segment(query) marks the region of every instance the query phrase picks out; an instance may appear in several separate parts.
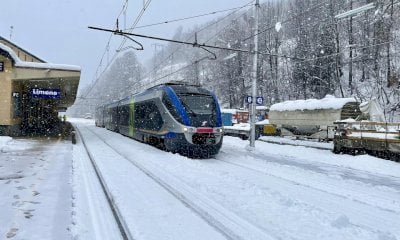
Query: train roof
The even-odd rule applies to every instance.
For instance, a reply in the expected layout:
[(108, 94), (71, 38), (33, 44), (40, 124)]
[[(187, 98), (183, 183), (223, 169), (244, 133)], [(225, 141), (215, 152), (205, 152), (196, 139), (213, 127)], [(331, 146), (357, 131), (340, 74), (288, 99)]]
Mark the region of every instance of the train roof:
[(353, 98), (337, 98), (333, 96), (328, 95), (322, 99), (313, 99), (301, 100), (287, 101), (275, 104), (270, 107), (270, 111), (293, 111), (299, 110), (301, 111), (306, 110), (310, 110), (333, 109), (339, 109), (343, 108), (346, 104), (351, 103), (356, 103), (357, 101)]
[(170, 87), (178, 94), (190, 93), (194, 94), (211, 95), (211, 92), (208, 90), (204, 88), (194, 85), (167, 85)]

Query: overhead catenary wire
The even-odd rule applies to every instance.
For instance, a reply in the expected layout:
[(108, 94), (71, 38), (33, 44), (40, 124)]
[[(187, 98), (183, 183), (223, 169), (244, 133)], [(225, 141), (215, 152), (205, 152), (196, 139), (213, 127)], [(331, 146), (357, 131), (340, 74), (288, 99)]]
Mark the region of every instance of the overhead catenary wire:
[[(143, 7), (139, 13), (137, 17), (134, 21), (130, 28), (131, 30), (128, 31), (133, 31), (133, 30), (139, 22), (143, 15), (145, 11), (146, 11), (150, 4), (152, 0), (148, 0), (146, 1), (146, 0), (144, 1), (144, 5)], [(119, 49), (120, 49), (125, 46), (124, 45), (126, 41), (125, 37), (122, 41), (122, 42), (118, 48)]]
[[(151, 2), (151, 0), (147, 0), (144, 5), (139, 14), (134, 21), (131, 28), (134, 27), (135, 27), (142, 17), (145, 11), (148, 7)], [(117, 55), (118, 51), (113, 55), (113, 56), (111, 60), (108, 64), (104, 69), (103, 72), (107, 69), (110, 63), (113, 62), (113, 61)], [(118, 23), (118, 19), (125, 10), (125, 9), (127, 5), (128, 0), (126, 0), (126, 1), (123, 8), (117, 18), (117, 21)], [(122, 42), (118, 48), (116, 49), (118, 50), (122, 49), (126, 41), (126, 39), (125, 37), (122, 41)], [(118, 25), (116, 22), (115, 27), (118, 27)], [(112, 34), (110, 35), (114, 35), (116, 34)]]
[[(308, 12), (316, 9), (328, 3), (330, 1), (328, 0), (315, 5), (309, 8), (305, 11), (292, 17), (285, 20), (281, 22), (281, 24), (284, 23), (291, 21)], [(278, 55), (265, 53), (261, 53), (259, 54), (264, 54), (272, 56), (289, 58), (290, 59), (295, 59), (300, 60), (300, 59), (301, 58), (290, 57), (282, 55)], [(260, 34), (273, 28), (275, 28), (275, 26), (264, 29), (257, 34)], [(252, 36), (246, 38), (240, 41), (244, 42), (250, 39), (256, 35), (252, 35)], [(206, 41), (207, 42), (208, 42), (214, 38), (216, 36), (213, 36)], [(251, 2), (245, 5), (246, 7), (255, 1), (251, 1)], [(170, 76), (172, 74), (167, 74), (167, 76)], [(218, 34), (222, 32), (223, 29), (218, 33)], [(181, 70), (183, 70), (187, 67), (185, 67)], [(305, 60), (306, 59), (301, 59), (301, 60)], [(173, 72), (176, 73), (177, 71)], [(224, 50), (229, 50), (227, 49), (226, 49)], [(251, 52), (249, 51), (248, 51), (246, 52)], [(168, 56), (167, 60), (169, 58)], [(151, 70), (154, 71), (154, 70), (155, 69)]]
[[(149, 82), (148, 83), (148, 84), (152, 84), (156, 83), (160, 80), (175, 74), (190, 67), (194, 65), (194, 63), (190, 63), (192, 64), (188, 64), (178, 69), (173, 72), (167, 74), (163, 76), (157, 78)], [(99, 97), (95, 98), (81, 97), (77, 97), (78, 99), (89, 100), (96, 100), (103, 99)], [(367, 60), (361, 59), (353, 59), (352, 63), (356, 63), (364, 61), (371, 61), (371, 59), (365, 59)], [(315, 65), (312, 66), (315, 67), (323, 69), (327, 69), (322, 67), (323, 66), (330, 65), (334, 63), (332, 62), (328, 63), (327, 63), (321, 66)], [(400, 51), (395, 51), (390, 54), (392, 56), (400, 56)], [(349, 63), (351, 61), (345, 61), (347, 62), (342, 62), (345, 64)], [(382, 55), (381, 58), (387, 57), (387, 55)], [(77, 104), (80, 105), (85, 106), (82, 104)], [(96, 105), (97, 107), (97, 104), (95, 104), (92, 106)]]
[[(233, 11), (217, 21), (213, 22), (212, 23), (205, 26), (199, 30), (194, 34), (196, 34), (214, 25), (215, 25), (231, 16), (242, 9), (248, 6), (251, 6), (254, 1), (255, 0), (253, 0)], [(160, 80), (173, 75), (190, 67), (197, 63), (204, 58), (202, 58), (202, 59), (194, 61), (193, 63), (185, 65), (185, 66), (165, 75), (152, 80), (152, 81), (148, 82), (148, 84), (152, 84), (156, 83)], [(183, 45), (181, 43), (178, 48), (167, 57), (160, 63), (147, 73), (147, 76), (151, 75), (152, 71), (153, 72), (166, 61), (170, 59), (176, 52), (180, 50)], [(206, 41), (207, 42), (221, 33), (221, 31), (231, 25), (233, 21), (232, 21), (222, 29), (216, 34)], [(236, 20), (241, 17), (245, 14), (247, 13), (247, 11), (242, 14), (241, 14), (237, 17), (234, 19)], [(193, 36), (192, 34), (186, 41), (189, 41)]]
[[(238, 11), (250, 5), (255, 1), (253, 0), (240, 7), (235, 8), (234, 7), (232, 12), (221, 19), (206, 26), (199, 30), (198, 32), (200, 32), (209, 27), (229, 17)], [(87, 90), (85, 95), (88, 96), (98, 80), (99, 80), (102, 74), (107, 70), (109, 66), (114, 60), (117, 55), (118, 54), (114, 54), (111, 60), (108, 64), (103, 70), (101, 74), (97, 77), (97, 73), (101, 65), (101, 63), (96, 71), (96, 76), (97, 78), (95, 82), (93, 82), (91, 87)], [(143, 15), (144, 12), (150, 4), (151, 0), (148, 0), (145, 4), (143, 8), (140, 12), (138, 16), (135, 20), (130, 29), (135, 29), (136, 26), (140, 19)], [(125, 37), (122, 42), (118, 48), (119, 49), (123, 48), (123, 46), (126, 41)], [(179, 47), (175, 52), (171, 53), (165, 60), (168, 60), (173, 54), (179, 50)], [(119, 17), (124, 11), (125, 7), (123, 7), (123, 8), (118, 16)], [(105, 53), (106, 55), (106, 51), (105, 51), (102, 58), (103, 60)], [(113, 33), (112, 32), (110, 38), (115, 34)], [(151, 71), (154, 71), (155, 67), (154, 69)], [(192, 36), (188, 39), (189, 40)], [(126, 0), (127, 3), (128, 0)]]
[[(105, 47), (105, 49), (101, 57), (98, 65), (93, 77), (92, 84), (93, 87), (94, 83), (98, 78), (98, 74), (99, 70), (103, 63), (103, 61), (106, 55), (109, 50), (109, 45), (110, 47), (111, 40), (114, 34), (110, 34), (109, 38), (108, 39), (107, 43)], [(128, 5), (128, 0), (125, 0), (125, 1), (121, 9), (121, 10), (117, 16), (117, 19), (123, 14), (126, 9)], [(91, 88), (89, 88), (86, 94), (88, 94), (91, 90)], [(116, 25), (117, 24), (113, 25), (116, 26)], [(109, 59), (108, 60), (109, 62)]]
[[(132, 28), (134, 28), (138, 23), (151, 2), (151, 0), (147, 0), (144, 4), (144, 5), (139, 14), (134, 21), (131, 27)], [(113, 61), (116, 57), (119, 51), (123, 48), (126, 41), (126, 37), (125, 39), (124, 37), (121, 43), (117, 49), (117, 50), (114, 54), (111, 61), (108, 64), (104, 69), (102, 73), (103, 73), (107, 70), (109, 66)], [(117, 24), (116, 27), (118, 27)]]
[[(238, 52), (248, 53), (252, 54), (256, 52), (248, 50), (243, 49), (231, 48), (218, 46), (208, 45), (204, 43), (201, 44), (195, 41), (196, 42), (189, 42), (170, 39), (158, 37), (139, 34), (124, 32), (116, 30), (101, 28), (89, 26), (88, 28), (95, 30), (97, 30), (109, 32), (120, 35), (126, 35), (138, 37), (142, 38), (146, 38), (156, 40), (169, 42), (183, 44), (187, 45), (191, 45), (194, 47), (200, 47), (231, 51)], [(296, 57), (289, 56), (276, 54), (257, 52), (258, 54), (283, 58), (295, 59), (300, 60), (304, 60), (304, 59)]]
[[(317, 7), (321, 7), (322, 5), (327, 3), (328, 2), (324, 2), (313, 6), (312, 7), (307, 9), (307, 10), (281, 22), (281, 23), (285, 23), (289, 21), (297, 18), (303, 14), (317, 8)], [(315, 58), (309, 59), (291, 58), (284, 55), (280, 56), (283, 57), (289, 58), (292, 59), (296, 59), (298, 63), (299, 62), (304, 61), (302, 62), (310, 61), (314, 61), (322, 58), (326, 58), (337, 55), (342, 53), (341, 51), (340, 53), (336, 53), (330, 56), (323, 56)], [(228, 50), (239, 50), (241, 49), (236, 49), (228, 48), (218, 47), (219, 49)], [(263, 30), (258, 33), (259, 34), (260, 34), (264, 31), (265, 32), (275, 27), (270, 27), (268, 28)], [(247, 39), (241, 41), (243, 41), (247, 40), (254, 36), (255, 35), (251, 36)], [(171, 55), (170, 56), (165, 59), (169, 59)], [(249, 51), (245, 50), (247, 51), (245, 52), (251, 52)], [(269, 55), (271, 54), (267, 54), (265, 55)], [(200, 46), (200, 44), (197, 45)], [(176, 72), (175, 70), (174, 74)], [(193, 44), (192, 42), (191, 45)], [(216, 47), (218, 46), (213, 46)], [(172, 74), (167, 74), (170, 75)]]
[[(253, 0), (240, 7), (218, 20), (213, 22), (212, 23), (205, 26), (197, 31), (195, 32), (198, 33), (199, 33), (208, 28), (214, 25), (219, 23), (224, 20), (228, 18), (239, 11), (246, 7), (251, 6), (251, 4), (255, 1)], [(164, 62), (169, 60), (172, 56), (180, 50), (183, 45), (180, 45), (177, 49), (170, 54), (156, 66), (154, 66), (151, 70), (147, 72), (147, 76), (151, 75), (151, 73), (155, 72), (157, 68), (159, 68)], [(190, 39), (194, 37), (194, 35), (192, 35), (185, 40), (185, 41), (189, 41)], [(242, 14), (237, 17), (239, 18), (244, 14)], [(231, 23), (227, 25), (229, 26)], [(205, 41), (208, 42), (209, 40)]]
[[(105, 51), (104, 51), (99, 64), (98, 69), (102, 63), (103, 60), (106, 54), (109, 49), (109, 47), (113, 34), (110, 34), (110, 36), (107, 42), (105, 49)], [(128, 4), (128, 0), (125, 0), (125, 1), (120, 12), (117, 16), (117, 20), (126, 10)], [(116, 25), (117, 24), (113, 25), (116, 26)], [(98, 71), (97, 69), (96, 72)]]
[(168, 24), (176, 22), (188, 20), (207, 16), (225, 12), (230, 11), (241, 9), (244, 7), (236, 7), (234, 8), (226, 9), (203, 14), (187, 17), (170, 20), (166, 20), (161, 22), (150, 24), (139, 26), (138, 26), (134, 28), (121, 29), (124, 31), (150, 27), (166, 24)]
[[(116, 57), (119, 51), (115, 51), (117, 52), (113, 54), (112, 60), (108, 62), (106, 67), (105, 67), (100, 75), (100, 76), (97, 76), (99, 68), (100, 68), (101, 64), (106, 53), (112, 37), (112, 36), (116, 34), (111, 33), (105, 52), (104, 52), (100, 62), (99, 66), (96, 71), (96, 78), (94, 82), (93, 82), (91, 86), (86, 93), (86, 96), (88, 96), (92, 90), (98, 80), (99, 80), (101, 75), (105, 72)], [(144, 4), (144, 5), (139, 14), (132, 25), (132, 27), (136, 26), (142, 17), (145, 11), (148, 7), (152, 0), (147, 0)], [(118, 20), (121, 15), (126, 11), (128, 0), (126, 0), (121, 11), (117, 17), (117, 21), (116, 22), (115, 27), (118, 28)], [(117, 50), (118, 50), (122, 49), (126, 41), (126, 38), (124, 38), (121, 43)]]
[[(198, 63), (199, 61), (197, 60), (190, 64), (188, 64), (178, 69), (173, 72), (167, 74), (163, 76), (157, 78), (150, 82), (148, 83), (152, 84), (155, 83), (160, 80), (167, 77), (171, 76), (188, 68)], [(206, 40), (205, 43), (209, 42), (210, 41), (216, 37), (221, 34), (221, 32), (231, 25), (238, 19), (241, 17), (243, 17), (247, 12), (246, 10), (245, 12), (241, 14), (233, 20), (227, 25), (215, 34)], [(239, 10), (243, 9), (244, 7), (251, 6), (254, 2), (254, 0), (250, 2), (243, 6), (239, 9), (229, 14), (223, 18), (216, 22), (214, 22), (207, 26), (196, 32), (197, 33), (211, 26), (216, 24), (221, 21), (224, 20), (232, 15)], [(187, 39), (188, 42), (192, 36)], [(178, 50), (179, 50), (178, 48), (175, 52)], [(167, 59), (166, 57), (167, 60), (170, 56)]]
[[(152, 84), (156, 83), (160, 80), (175, 74), (188, 68), (194, 65), (195, 63), (196, 62), (189, 64), (188, 64), (172, 72), (160, 77), (158, 77), (149, 82), (148, 83), (148, 84)], [(314, 61), (320, 59), (332, 57), (342, 54), (345, 52), (340, 52), (338, 53), (332, 54), (315, 58), (311, 59), (307, 59), (303, 61), (296, 62), (296, 63), (300, 63), (308, 61)], [(384, 42), (354, 49), (352, 50), (358, 50), (370, 48), (391, 43), (395, 43), (398, 41), (391, 41), (389, 42)], [(322, 66), (330, 65), (334, 63), (332, 62), (321, 65), (313, 65), (313, 67), (321, 68), (322, 69), (326, 69)], [(370, 59), (361, 59), (357, 58), (352, 60), (353, 63), (364, 61), (370, 61)], [(389, 55), (393, 55), (400, 56), (400, 52), (395, 51), (397, 52), (393, 52)], [(99, 99), (97, 98), (93, 98), (81, 97), (81, 99)], [(350, 62), (342, 62), (346, 64)], [(386, 55), (384, 56), (380, 56), (382, 57), (386, 57)]]
[[(192, 66), (200, 61), (205, 58), (203, 58), (197, 60), (190, 64), (188, 64), (174, 71), (160, 77), (158, 77), (148, 82), (146, 83), (150, 85), (157, 83), (159, 83), (159, 80), (166, 78), (184, 70)], [(253, 0), (248, 3), (238, 8), (225, 16), (217, 21), (213, 22), (210, 24), (205, 26), (196, 32), (195, 35), (200, 32), (224, 20), (231, 16), (240, 10), (246, 7), (251, 6), (254, 2), (254, 0)], [(226, 28), (231, 25), (233, 21), (232, 21), (220, 31), (205, 42), (211, 41), (210, 40), (218, 35)], [(179, 47), (166, 58), (163, 60), (165, 61), (167, 60), (174, 54), (183, 46), (185, 45), (181, 44), (180, 43)], [(152, 72), (161, 65), (163, 64), (161, 62), (160, 64), (153, 68), (147, 75), (149, 76), (151, 72)], [(247, 13), (247, 11), (242, 14), (241, 14), (237, 17), (234, 19), (236, 20), (241, 17), (245, 14)], [(192, 34), (186, 41), (189, 41), (193, 36)], [(134, 90), (138, 90), (137, 88)]]

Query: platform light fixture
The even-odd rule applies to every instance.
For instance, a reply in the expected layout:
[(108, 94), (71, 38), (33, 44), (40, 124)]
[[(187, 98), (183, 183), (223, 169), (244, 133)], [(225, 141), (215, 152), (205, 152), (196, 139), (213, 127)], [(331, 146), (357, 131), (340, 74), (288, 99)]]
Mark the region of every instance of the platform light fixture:
[(337, 15), (334, 17), (337, 19), (341, 19), (346, 17), (355, 15), (362, 12), (366, 11), (370, 9), (375, 8), (375, 7), (374, 3), (370, 3), (365, 5), (348, 11)]

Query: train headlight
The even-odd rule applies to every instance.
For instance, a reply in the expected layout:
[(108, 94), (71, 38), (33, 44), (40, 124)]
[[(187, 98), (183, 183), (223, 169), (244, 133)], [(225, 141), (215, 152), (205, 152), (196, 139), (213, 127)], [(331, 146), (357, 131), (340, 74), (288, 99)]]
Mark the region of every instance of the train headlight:
[(183, 127), (183, 132), (188, 133), (194, 133), (195, 132), (195, 128), (189, 127)]
[(220, 127), (218, 130), (217, 128), (217, 133), (222, 133), (223, 131), (222, 127), (221, 129)]

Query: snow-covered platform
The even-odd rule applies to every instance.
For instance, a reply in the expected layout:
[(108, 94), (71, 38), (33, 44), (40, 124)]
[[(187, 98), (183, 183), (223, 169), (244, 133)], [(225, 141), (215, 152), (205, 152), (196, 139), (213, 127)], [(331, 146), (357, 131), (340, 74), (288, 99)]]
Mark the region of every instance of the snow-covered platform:
[(0, 137), (0, 206), (1, 210), (0, 219), (0, 239), (70, 239), (70, 231), (68, 230), (71, 225), (72, 207), (72, 201), (71, 197), (72, 193), (71, 185), (72, 145), (70, 141), (62, 141), (57, 139), (39, 138), (29, 139), (21, 138), (13, 139), (9, 137)]

